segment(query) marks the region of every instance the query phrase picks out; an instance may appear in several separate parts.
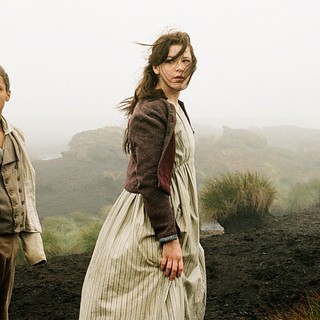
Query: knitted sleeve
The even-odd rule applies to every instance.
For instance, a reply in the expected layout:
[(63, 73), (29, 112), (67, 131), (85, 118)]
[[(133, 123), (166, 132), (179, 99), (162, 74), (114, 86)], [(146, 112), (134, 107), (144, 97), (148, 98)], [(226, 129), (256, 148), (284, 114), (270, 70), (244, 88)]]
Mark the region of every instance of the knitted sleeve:
[[(166, 180), (168, 180), (168, 169), (171, 168), (170, 177), (171, 179), (174, 156), (167, 165), (160, 165), (164, 158), (168, 163), (168, 155), (167, 150), (170, 143), (174, 137), (174, 124), (175, 120), (170, 115), (167, 102), (162, 99), (151, 101), (146, 101), (136, 106), (136, 109), (130, 120), (128, 133), (132, 156), (135, 160), (135, 171), (137, 190), (143, 197), (146, 212), (157, 237), (160, 242), (165, 242), (177, 238), (177, 227), (168, 192), (168, 186), (162, 183), (163, 177), (162, 171), (166, 172)], [(163, 171), (163, 167), (168, 168)]]

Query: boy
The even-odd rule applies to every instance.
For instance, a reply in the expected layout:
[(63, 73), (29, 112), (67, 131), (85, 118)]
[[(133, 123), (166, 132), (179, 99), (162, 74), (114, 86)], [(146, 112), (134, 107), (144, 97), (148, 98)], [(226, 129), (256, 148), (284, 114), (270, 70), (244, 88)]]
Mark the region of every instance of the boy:
[(35, 265), (47, 262), (44, 251), (41, 234), (41, 227), (36, 209), (35, 200), (35, 192), (34, 171), (25, 149), (24, 144), (24, 138), (22, 132), (8, 123), (2, 114), (5, 103), (9, 101), (11, 95), (9, 78), (3, 67), (0, 66), (0, 320), (8, 320), (8, 311), (13, 287), (16, 257), (19, 247), (19, 237), (20, 237), (27, 262), (31, 265)]

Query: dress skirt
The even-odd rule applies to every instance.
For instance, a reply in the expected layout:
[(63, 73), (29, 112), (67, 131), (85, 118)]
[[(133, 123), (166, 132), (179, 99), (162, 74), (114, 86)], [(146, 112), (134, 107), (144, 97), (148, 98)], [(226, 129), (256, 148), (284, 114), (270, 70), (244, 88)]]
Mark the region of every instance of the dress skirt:
[(198, 204), (194, 160), (194, 139), (192, 130), (189, 123), (180, 107), (177, 111), (177, 121), (175, 130), (176, 142), (176, 153), (171, 188), (170, 200), (175, 214), (176, 221), (180, 229), (180, 240), (183, 256), (184, 270), (182, 276), (171, 281), (164, 274), (160, 269), (160, 263), (162, 256), (162, 246), (156, 238), (148, 217), (145, 212), (142, 195), (123, 190), (108, 215), (100, 232), (83, 284), (79, 320), (128, 320), (199, 320), (204, 318), (206, 298), (206, 286), (204, 253), (199, 241), (199, 227)]

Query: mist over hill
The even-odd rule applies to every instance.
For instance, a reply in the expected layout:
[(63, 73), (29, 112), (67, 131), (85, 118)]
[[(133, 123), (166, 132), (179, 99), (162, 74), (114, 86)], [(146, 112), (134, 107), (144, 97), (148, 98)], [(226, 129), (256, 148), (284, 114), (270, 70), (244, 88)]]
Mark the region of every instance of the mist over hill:
[[(199, 191), (207, 178), (214, 177), (227, 172), (242, 171), (257, 171), (269, 178), (275, 185), (281, 194), (296, 182), (304, 182), (311, 178), (319, 177), (320, 153), (320, 131), (295, 127), (268, 127), (261, 129), (254, 128), (246, 129), (234, 129), (226, 127), (219, 129), (208, 126), (194, 125), (196, 142), (196, 165)], [(75, 135), (60, 154), (55, 151), (59, 158), (48, 160), (33, 160), (37, 178), (37, 193), (38, 209), (41, 217), (52, 215), (68, 215), (79, 212), (97, 215), (107, 206), (111, 206), (123, 188), (123, 181), (128, 159), (122, 151), (123, 127), (104, 127), (99, 129), (81, 132)], [(53, 150), (48, 150), (49, 154), (54, 154)], [(41, 157), (45, 156), (42, 148)], [(36, 152), (32, 153), (36, 158)]]
[(53, 215), (67, 215), (76, 212), (95, 214), (99, 214), (103, 207), (112, 203), (122, 189), (123, 181), (127, 160), (121, 149), (123, 130), (117, 127), (107, 127), (99, 129), (83, 132), (75, 135), (69, 143), (69, 150), (62, 152), (60, 158), (49, 160), (38, 160), (33, 162), (36, 171), (37, 179), (37, 195), (38, 209), (42, 216)]

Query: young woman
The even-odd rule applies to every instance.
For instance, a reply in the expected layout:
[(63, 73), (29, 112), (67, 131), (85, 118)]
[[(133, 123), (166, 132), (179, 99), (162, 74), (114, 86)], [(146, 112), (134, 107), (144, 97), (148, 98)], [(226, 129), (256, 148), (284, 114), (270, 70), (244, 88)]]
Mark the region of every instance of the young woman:
[(206, 281), (203, 250), (199, 242), (199, 224), (196, 179), (194, 164), (194, 142), (193, 131), (183, 103), (179, 99), (180, 92), (187, 87), (196, 68), (197, 61), (188, 34), (181, 32), (172, 32), (161, 36), (151, 47), (151, 53), (142, 78), (137, 87), (133, 97), (123, 101), (122, 106), (129, 118), (124, 141), (124, 150), (130, 154), (124, 189), (111, 210), (100, 232), (83, 285), (80, 313), (80, 320), (99, 319), (168, 320), (203, 319), (205, 310)]

